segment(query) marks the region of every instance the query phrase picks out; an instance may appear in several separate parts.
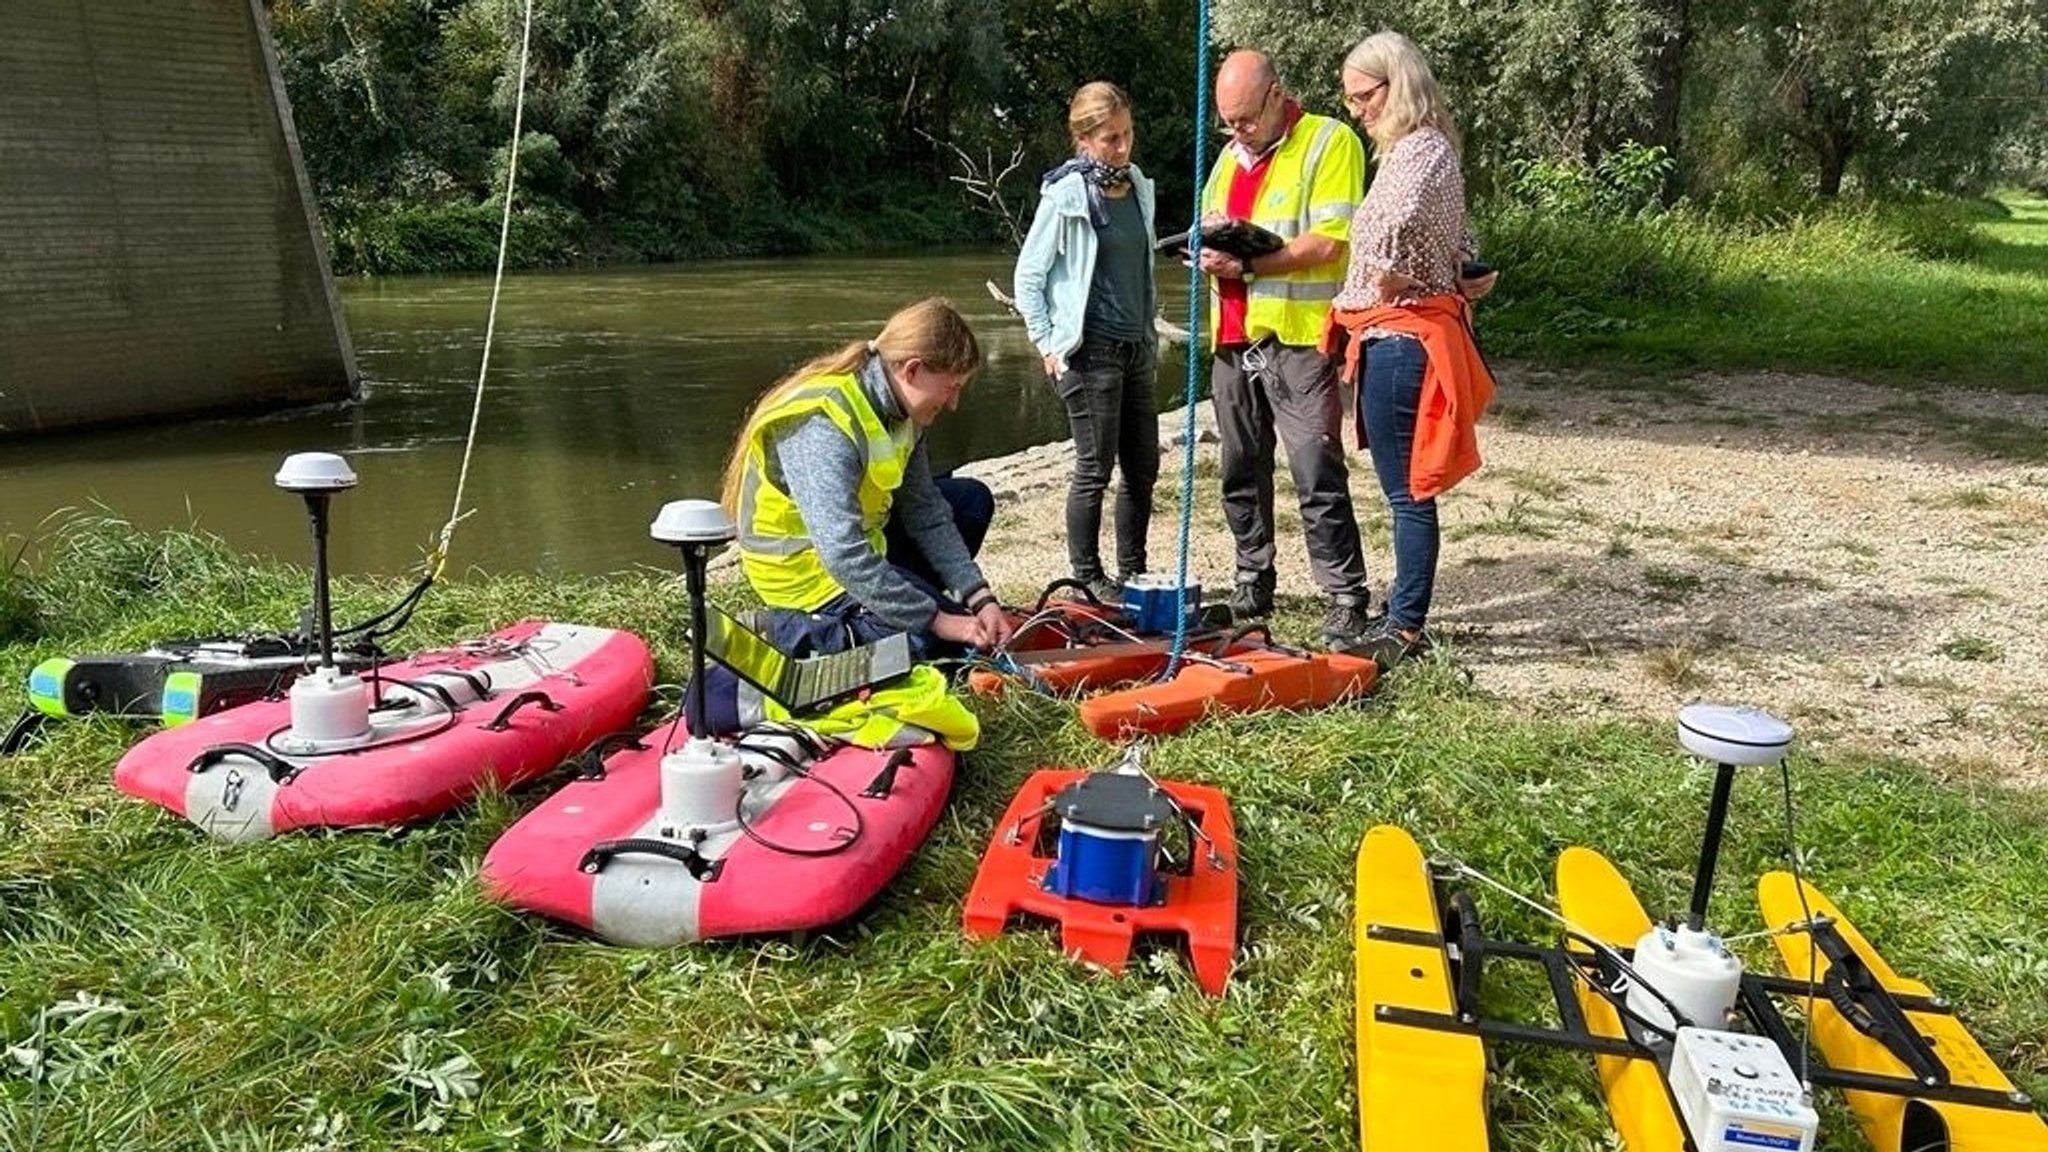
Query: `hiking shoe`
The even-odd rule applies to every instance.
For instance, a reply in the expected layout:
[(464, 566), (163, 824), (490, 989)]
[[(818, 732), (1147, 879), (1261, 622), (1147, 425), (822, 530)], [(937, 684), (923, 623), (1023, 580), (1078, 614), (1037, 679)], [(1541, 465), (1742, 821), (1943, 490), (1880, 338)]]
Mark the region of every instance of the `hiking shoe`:
[(1076, 577), (1099, 603), (1106, 606), (1117, 606), (1122, 604), (1124, 599), (1123, 584), (1099, 572), (1093, 575)]
[(1369, 598), (1363, 595), (1333, 597), (1320, 634), (1321, 640), (1325, 647), (1336, 650), (1346, 650), (1363, 642), (1383, 626), (1385, 613), (1374, 613), (1371, 608)]
[(1432, 644), (1426, 631), (1416, 630), (1412, 637), (1404, 634), (1381, 617), (1376, 627), (1357, 643), (1343, 648), (1347, 654), (1374, 659), (1384, 674), (1403, 661), (1425, 655), (1431, 650)]
[(1239, 573), (1235, 587), (1228, 603), (1234, 619), (1239, 621), (1267, 617), (1272, 613), (1276, 576), (1272, 571), (1252, 574)]

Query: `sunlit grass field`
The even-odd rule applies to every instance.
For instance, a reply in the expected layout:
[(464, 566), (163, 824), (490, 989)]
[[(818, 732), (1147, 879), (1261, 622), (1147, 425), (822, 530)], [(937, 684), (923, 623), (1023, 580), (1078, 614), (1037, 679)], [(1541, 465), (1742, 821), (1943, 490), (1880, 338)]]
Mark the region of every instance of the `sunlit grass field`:
[(2048, 201), (2015, 195), (1989, 201), (1883, 209), (1845, 206), (1769, 222), (1730, 223), (1686, 210), (1647, 220), (1584, 219), (1510, 211), (1482, 223), (1489, 256), (1504, 272), (1496, 298), (1480, 308), (1479, 331), (1490, 352), (1561, 366), (1637, 367), (1665, 376), (1673, 371), (1762, 369), (1830, 374), (1877, 382), (1925, 386), (1960, 385), (2018, 392), (2048, 391)]
[[(1525, 717), (1465, 685), (1452, 654), (1404, 671), (1372, 702), (1310, 715), (1265, 714), (1210, 722), (1158, 746), (1151, 765), (1163, 775), (1222, 786), (1232, 797), (1243, 850), (1242, 949), (1225, 998), (1204, 998), (1171, 951), (1155, 953), (1118, 980), (1077, 969), (1042, 931), (974, 945), (959, 930), (961, 903), (998, 814), (1024, 776), (1041, 765), (1104, 765), (1112, 752), (1079, 729), (1068, 703), (1024, 694), (980, 705), (986, 729), (936, 832), (895, 884), (858, 920), (814, 935), (652, 951), (615, 949), (482, 900), (475, 869), (490, 841), (563, 776), (402, 833), (347, 832), (231, 847), (111, 788), (110, 767), (139, 733), (114, 722), (69, 723), (0, 768), (0, 1147), (12, 1149), (1028, 1149), (1340, 1149), (1355, 1146), (1350, 923), (1353, 853), (1365, 829), (1384, 820), (1544, 901), (1559, 848), (1587, 843), (1612, 857), (1654, 913), (1683, 906), (1711, 775), (1683, 758), (1667, 726)], [(1902, 760), (1797, 752), (1790, 762), (1804, 867), (1901, 967), (1947, 995), (2025, 1090), (2048, 1098), (2048, 799)], [(41, 656), (130, 647), (160, 636), (289, 624), (306, 596), (306, 573), (236, 556), (214, 540), (81, 520), (48, 541), (38, 565), (0, 575), (0, 716), (22, 709), (24, 674)], [(532, 614), (636, 629), (656, 642), (667, 679), (681, 672), (679, 583), (625, 575), (603, 580), (461, 579), (432, 594), (403, 640), (415, 647), (456, 639)], [(1557, 1152), (1614, 1148), (1589, 1059), (1498, 1047), (1490, 1092), (1496, 1149)], [(1738, 779), (1714, 910), (1724, 932), (1756, 929), (1754, 878), (1785, 861), (1779, 777), (1762, 771)], [(1549, 939), (1553, 928), (1496, 895), (1478, 894), (1494, 934)], [(392, 602), (405, 586), (395, 578), (344, 584), (336, 615), (357, 619)], [(1825, 1149), (1863, 1148), (1845, 1112), (1828, 1097)], [(1502, 1012), (1534, 1011), (1531, 988), (1510, 980), (1493, 997)], [(1281, 629), (1304, 634), (1312, 623), (1303, 601)], [(1751, 963), (1772, 965), (1768, 943), (1748, 942)]]

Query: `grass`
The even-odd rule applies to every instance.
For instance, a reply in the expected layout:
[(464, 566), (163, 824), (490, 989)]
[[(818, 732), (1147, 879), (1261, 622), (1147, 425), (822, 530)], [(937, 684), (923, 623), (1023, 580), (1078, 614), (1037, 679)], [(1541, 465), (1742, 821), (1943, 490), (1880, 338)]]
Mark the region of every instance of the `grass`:
[[(1497, 207), (1479, 225), (1492, 261), (1505, 270), (1499, 287), (1480, 314), (1488, 352), (1559, 364), (1824, 372), (1881, 382), (1962, 384), (2016, 392), (2048, 391), (2040, 365), (2048, 362), (2048, 200), (2015, 195), (1989, 202), (1981, 221), (1940, 203), (1912, 208), (1829, 207), (1759, 224), (1728, 223), (1691, 209), (1645, 220), (1578, 218)], [(2042, 460), (2039, 431), (1976, 420), (1967, 430), (1972, 440), (1995, 443), (2023, 459)]]
[[(1680, 757), (1665, 725), (1524, 719), (1471, 688), (1449, 663), (1423, 661), (1364, 707), (1211, 722), (1155, 748), (1154, 769), (1228, 790), (1243, 843), (1242, 950), (1225, 998), (1205, 999), (1170, 950), (1149, 955), (1121, 980), (1076, 969), (1041, 931), (974, 946), (959, 931), (960, 904), (998, 812), (1031, 769), (1109, 761), (1063, 703), (1027, 695), (979, 704), (987, 729), (936, 832), (877, 903), (855, 922), (809, 936), (644, 952), (608, 947), (483, 901), (474, 874), (485, 847), (548, 787), (500, 796), (404, 833), (309, 835), (242, 847), (211, 843), (175, 817), (113, 791), (108, 769), (136, 733), (108, 722), (65, 724), (0, 774), (0, 1146), (28, 1149), (483, 1149), (535, 1147), (888, 1149), (1343, 1148), (1354, 1143), (1350, 918), (1353, 852), (1365, 828), (1388, 820), (1541, 900), (1562, 845), (1590, 843), (1614, 858), (1652, 910), (1682, 906), (1710, 775)], [(1978, 783), (1963, 790), (1904, 760), (1798, 753), (1791, 764), (1806, 868), (1904, 970), (1950, 996), (2023, 1089), (2048, 1099), (2048, 936), (2048, 796)], [(233, 556), (217, 541), (100, 523), (67, 530), (20, 587), (37, 605), (33, 636), (0, 644), (0, 715), (22, 706), (22, 674), (41, 655), (132, 644), (150, 635), (288, 618), (303, 595), (304, 573)], [(479, 632), (527, 611), (642, 630), (673, 675), (681, 598), (674, 582), (649, 576), (562, 582), (510, 578), (448, 585), (431, 596), (406, 639), (421, 645)], [(1590, 1060), (1499, 1046), (1490, 1094), (1498, 1149), (1590, 1150), (1612, 1146)], [(1755, 927), (1754, 876), (1781, 863), (1781, 800), (1773, 774), (1739, 778), (1715, 901), (1725, 931)], [(1552, 930), (1503, 898), (1479, 896), (1494, 934), (1543, 940)], [(351, 619), (390, 600), (402, 581), (343, 583), (338, 614)], [(1535, 1012), (1533, 989), (1511, 981), (1498, 990), (1503, 1010)], [(1838, 1110), (1824, 1149), (1863, 1147)]]

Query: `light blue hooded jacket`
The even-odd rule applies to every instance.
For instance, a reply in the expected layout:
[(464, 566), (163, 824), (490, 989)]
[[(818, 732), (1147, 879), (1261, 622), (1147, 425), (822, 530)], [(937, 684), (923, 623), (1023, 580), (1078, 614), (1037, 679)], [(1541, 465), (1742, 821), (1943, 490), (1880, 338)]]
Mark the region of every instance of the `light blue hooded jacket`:
[[(1013, 274), (1012, 293), (1033, 344), (1042, 355), (1058, 356), (1062, 362), (1079, 346), (1099, 243), (1089, 215), (1084, 175), (1074, 171), (1042, 190), (1030, 231), (1024, 243)], [(1156, 241), (1154, 183), (1133, 164), (1130, 183), (1139, 202), (1148, 243)], [(1148, 260), (1146, 269), (1149, 297), (1158, 300), (1154, 264)]]

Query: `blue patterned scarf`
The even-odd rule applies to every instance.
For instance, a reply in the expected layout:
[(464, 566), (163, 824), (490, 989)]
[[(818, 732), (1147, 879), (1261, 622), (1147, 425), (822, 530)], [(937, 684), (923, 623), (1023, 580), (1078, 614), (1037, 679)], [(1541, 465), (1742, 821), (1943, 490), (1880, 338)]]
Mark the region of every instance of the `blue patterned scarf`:
[(1103, 192), (1128, 185), (1131, 179), (1132, 165), (1110, 166), (1084, 154), (1078, 155), (1046, 173), (1042, 179), (1043, 184), (1049, 185), (1074, 172), (1082, 173), (1088, 198), (1089, 214), (1092, 225), (1098, 230), (1108, 226), (1108, 211)]

